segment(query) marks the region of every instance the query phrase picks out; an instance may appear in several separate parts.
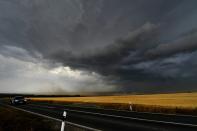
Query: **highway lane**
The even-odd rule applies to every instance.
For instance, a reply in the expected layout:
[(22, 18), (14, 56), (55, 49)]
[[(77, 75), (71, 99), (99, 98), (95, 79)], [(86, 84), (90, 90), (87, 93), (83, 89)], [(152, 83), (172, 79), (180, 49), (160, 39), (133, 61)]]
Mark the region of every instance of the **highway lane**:
[(96, 129), (110, 131), (130, 131), (132, 130), (136, 131), (140, 130), (153, 131), (197, 131), (197, 117), (192, 116), (176, 115), (155, 114), (153, 113), (145, 113), (131, 112), (125, 111), (107, 110), (101, 109), (80, 107), (67, 105), (40, 103), (33, 103), (25, 105), (17, 106), (17, 108), (19, 108), (41, 114), (55, 118), (60, 119), (63, 111), (66, 110), (68, 113), (67, 121), (78, 124), (82, 125)]
[(90, 107), (86, 107), (74, 105), (69, 105), (63, 104), (65, 105), (59, 104), (50, 104), (46, 103), (36, 102), (37, 103), (33, 103), (30, 105), (34, 105), (42, 107), (51, 108), (57, 108), (57, 109), (61, 108), (69, 110), (81, 111), (88, 112), (104, 114), (112, 115), (117, 116), (128, 117), (144, 119), (149, 119), (159, 121), (165, 121), (175, 123), (179, 123), (192, 124), (196, 125), (197, 123), (197, 116), (185, 115), (176, 115), (170, 114), (154, 113), (129, 111), (116, 110), (110, 109), (105, 109)]

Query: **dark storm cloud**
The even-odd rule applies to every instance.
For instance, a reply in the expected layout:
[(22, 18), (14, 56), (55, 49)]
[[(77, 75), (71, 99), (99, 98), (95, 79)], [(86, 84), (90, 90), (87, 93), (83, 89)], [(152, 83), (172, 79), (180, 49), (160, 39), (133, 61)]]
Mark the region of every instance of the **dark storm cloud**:
[(175, 54), (187, 52), (191, 52), (197, 50), (197, 32), (195, 31), (188, 35), (184, 36), (183, 36), (172, 42), (158, 45), (157, 47), (153, 49), (148, 52), (147, 51), (147, 55), (149, 55), (153, 57), (165, 56), (169, 56)]
[[(29, 59), (29, 55), (40, 60), (40, 58), (49, 60), (48, 64), (52, 65), (57, 62), (61, 63), (74, 69), (98, 73), (112, 83), (126, 87), (122, 90), (140, 91), (155, 90), (159, 91), (159, 87), (155, 89), (154, 85), (158, 86), (165, 85), (167, 90), (174, 85), (174, 90), (195, 90), (194, 86), (195, 84), (194, 78), (197, 76), (195, 66), (196, 64), (195, 59), (197, 48), (197, 7), (196, 9), (197, 1), (193, 0), (188, 1), (186, 0), (127, 0), (123, 1), (119, 0), (61, 0), (57, 1), (49, 0), (27, 0), (23, 1), (17, 0), (0, 0), (0, 44), (2, 49), (0, 52), (3, 55), (8, 55), (22, 60)], [(23, 56), (23, 54), (17, 54), (12, 51), (12, 55), (5, 51), (14, 47), (19, 47), (11, 50), (14, 50), (23, 48), (28, 57)], [(190, 87), (179, 89), (178, 87), (183, 80), (186, 83), (191, 83)]]
[(82, 65), (84, 64), (88, 66), (89, 65), (96, 66), (103, 68), (103, 66), (108, 66), (108, 65), (113, 68), (113, 65), (120, 63), (123, 59), (125, 57), (129, 56), (132, 51), (135, 52), (139, 53), (139, 52), (151, 47), (151, 46), (156, 39), (156, 26), (152, 24), (148, 23), (147, 23), (138, 29), (128, 34), (127, 38), (115, 40), (115, 42), (107, 45), (101, 48), (97, 48), (87, 51), (89, 52), (83, 52), (79, 54), (81, 55), (75, 54), (70, 53), (72, 52), (57, 52), (56, 54), (52, 54), (53, 59), (58, 59), (61, 61), (69, 62), (66, 64), (78, 62), (75, 64), (77, 65), (77, 63)]

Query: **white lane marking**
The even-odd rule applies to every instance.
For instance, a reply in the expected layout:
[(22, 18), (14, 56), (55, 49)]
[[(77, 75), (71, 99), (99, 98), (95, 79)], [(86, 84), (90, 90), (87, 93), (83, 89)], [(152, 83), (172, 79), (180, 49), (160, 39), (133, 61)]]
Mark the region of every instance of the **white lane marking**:
[[(57, 121), (62, 122), (62, 120), (60, 119), (55, 118), (45, 115), (37, 113), (23, 109), (8, 105), (4, 104), (1, 104), (7, 106), (8, 106), (12, 108), (16, 108), (15, 109), (23, 111), (29, 113), (43, 117)], [(101, 130), (90, 127), (89, 127), (82, 125), (70, 122), (66, 121), (67, 124), (75, 126), (81, 128), (93, 131), (101, 131)]]
[[(132, 112), (140, 114), (151, 114), (155, 115), (153, 114), (159, 115), (170, 116), (185, 117), (192, 117), (197, 118), (197, 116), (190, 115), (178, 114), (168, 114), (160, 113), (146, 112), (131, 111), (124, 110), (110, 109), (101, 108), (91, 107), (84, 107), (76, 105), (75, 106), (69, 105), (55, 104), (53, 104), (53, 105), (69, 107), (76, 107), (90, 109), (104, 110), (109, 111), (125, 112)], [(44, 103), (42, 104), (47, 104), (48, 106), (48, 103)], [(36, 105), (35, 103), (34, 105)]]
[[(68, 109), (63, 108), (67, 111), (70, 111), (83, 113), (97, 115), (107, 116), (112, 117), (121, 118), (134, 120), (145, 121), (149, 122), (162, 123), (167, 124), (180, 125), (193, 127), (197, 127), (197, 125), (191, 124), (181, 123), (173, 122), (161, 121), (153, 120), (145, 119), (141, 118), (131, 117), (120, 116), (107, 114), (97, 113), (83, 111)], [(40, 106), (40, 105), (37, 107), (41, 107), (50, 108), (50, 106)], [(31, 104), (36, 106), (38, 105), (35, 104)]]

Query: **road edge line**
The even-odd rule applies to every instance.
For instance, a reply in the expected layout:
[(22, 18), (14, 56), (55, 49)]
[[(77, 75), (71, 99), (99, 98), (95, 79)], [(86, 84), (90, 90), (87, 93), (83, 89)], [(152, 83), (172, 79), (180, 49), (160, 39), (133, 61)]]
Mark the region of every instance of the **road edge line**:
[[(37, 113), (23, 109), (8, 105), (2, 104), (2, 105), (10, 107), (18, 110), (33, 114), (39, 116), (43, 117), (57, 121), (62, 122), (62, 120), (60, 119), (55, 118), (45, 115)], [(96, 131), (101, 131), (101, 130), (90, 127), (89, 127), (82, 125), (74, 123), (67, 121), (66, 122), (66, 123), (77, 127), (89, 130)]]

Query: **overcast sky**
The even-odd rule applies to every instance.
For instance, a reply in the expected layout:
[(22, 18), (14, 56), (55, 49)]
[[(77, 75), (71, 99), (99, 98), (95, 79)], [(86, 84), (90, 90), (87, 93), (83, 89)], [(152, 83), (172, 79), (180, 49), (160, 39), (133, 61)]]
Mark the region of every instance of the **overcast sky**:
[(26, 93), (55, 94), (78, 93), (109, 92), (138, 92), (143, 93), (181, 91), (192, 91), (197, 90), (197, 15), (197, 0), (56, 0), (0, 0), (0, 93)]

